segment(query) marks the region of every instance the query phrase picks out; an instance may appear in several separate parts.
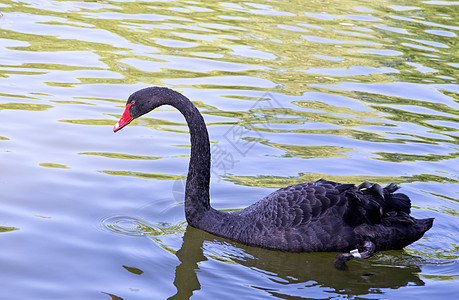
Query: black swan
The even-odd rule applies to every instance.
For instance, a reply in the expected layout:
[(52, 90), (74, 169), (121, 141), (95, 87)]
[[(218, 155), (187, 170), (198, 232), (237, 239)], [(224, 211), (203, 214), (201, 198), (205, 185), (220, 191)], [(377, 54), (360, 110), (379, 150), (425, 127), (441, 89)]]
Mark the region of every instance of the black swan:
[(221, 212), (210, 207), (209, 190), (211, 155), (207, 129), (201, 114), (188, 98), (178, 92), (162, 87), (149, 87), (133, 93), (128, 99), (124, 113), (114, 127), (115, 133), (135, 119), (162, 105), (172, 105), (184, 115), (189, 128), (191, 144), (191, 153), (185, 193), (185, 213), (188, 224), (194, 227), (222, 237), (246, 244), (270, 249), (297, 252), (346, 252), (337, 255), (334, 264), (339, 269), (347, 269), (345, 262), (353, 258), (369, 258), (377, 251), (403, 248), (419, 239), (432, 227), (433, 218), (423, 219), (416, 219), (410, 216), (411, 203), (409, 197), (396, 191), (399, 187), (393, 183), (383, 188), (378, 184), (365, 182), (357, 186), (350, 184), (342, 184), (321, 179), (315, 182), (308, 182), (281, 188), (246, 208), (235, 212)]

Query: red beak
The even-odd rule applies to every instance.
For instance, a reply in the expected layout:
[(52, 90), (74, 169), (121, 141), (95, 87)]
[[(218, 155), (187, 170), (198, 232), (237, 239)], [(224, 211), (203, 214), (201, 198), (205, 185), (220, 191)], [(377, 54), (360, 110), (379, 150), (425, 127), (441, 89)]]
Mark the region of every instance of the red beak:
[(115, 125), (113, 129), (114, 132), (116, 132), (124, 127), (130, 123), (134, 118), (130, 115), (129, 110), (129, 109), (132, 104), (133, 103), (129, 103), (126, 107), (124, 112), (121, 118)]

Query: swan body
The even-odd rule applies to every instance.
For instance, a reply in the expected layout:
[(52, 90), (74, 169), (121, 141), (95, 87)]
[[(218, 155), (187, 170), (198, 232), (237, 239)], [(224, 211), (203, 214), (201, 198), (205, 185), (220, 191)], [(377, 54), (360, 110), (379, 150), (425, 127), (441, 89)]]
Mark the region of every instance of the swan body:
[(342, 184), (322, 179), (281, 188), (246, 208), (235, 212), (223, 212), (213, 209), (210, 204), (209, 193), (210, 171), (210, 146), (206, 126), (201, 114), (188, 98), (177, 92), (163, 87), (150, 87), (135, 92), (129, 97), (123, 115), (114, 128), (115, 133), (136, 118), (162, 105), (172, 105), (184, 115), (190, 131), (191, 153), (185, 193), (185, 213), (187, 221), (191, 226), (244, 244), (278, 250), (297, 252), (345, 252), (336, 256), (335, 266), (340, 269), (346, 269), (345, 262), (355, 257), (364, 258), (371, 257), (375, 251), (401, 249), (421, 238), (433, 223), (433, 219), (416, 219), (410, 216), (411, 202), (407, 195), (395, 193), (398, 187), (393, 183), (383, 188), (378, 184), (365, 182), (358, 186), (351, 184)]

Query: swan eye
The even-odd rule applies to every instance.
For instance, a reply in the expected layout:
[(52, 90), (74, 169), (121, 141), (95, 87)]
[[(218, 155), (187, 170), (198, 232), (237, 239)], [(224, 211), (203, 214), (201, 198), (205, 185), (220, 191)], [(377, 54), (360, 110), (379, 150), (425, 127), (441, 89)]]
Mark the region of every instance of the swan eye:
[(131, 105), (134, 105), (135, 103), (134, 99), (132, 102), (131, 100)]

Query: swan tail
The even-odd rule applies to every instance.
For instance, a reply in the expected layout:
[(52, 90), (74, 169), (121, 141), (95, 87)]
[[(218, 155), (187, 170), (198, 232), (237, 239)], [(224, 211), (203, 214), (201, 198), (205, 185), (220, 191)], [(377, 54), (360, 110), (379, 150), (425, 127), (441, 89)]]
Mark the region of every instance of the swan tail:
[(402, 193), (395, 193), (399, 188), (394, 182), (382, 188), (379, 184), (374, 183), (364, 182), (356, 188), (345, 191), (349, 201), (349, 206), (344, 219), (352, 226), (356, 226), (364, 222), (371, 224), (388, 223), (392, 223), (396, 222), (403, 223), (414, 223), (414, 219), (410, 216), (411, 208), (411, 201), (409, 197)]
[(433, 226), (433, 224), (434, 218), (428, 218), (426, 219), (416, 219), (416, 224), (417, 230), (420, 234), (421, 236)]
[(410, 214), (411, 205), (411, 201), (409, 197), (406, 195), (402, 193), (393, 193), (395, 194), (390, 194), (386, 197), (385, 198), (385, 204), (387, 205), (388, 209), (388, 210), (392, 210), (404, 212), (408, 214)]
[[(434, 219), (416, 219), (410, 216), (411, 204), (411, 200), (407, 195), (400, 193), (396, 193), (398, 186), (392, 183), (383, 188), (377, 184), (364, 183), (358, 187), (358, 191), (353, 193), (356, 200), (350, 200), (350, 205), (347, 211), (353, 211), (354, 219), (349, 224), (354, 225), (354, 228), (359, 227), (359, 234), (363, 237), (371, 240), (376, 243), (378, 250), (401, 249), (421, 238), (432, 226)], [(354, 216), (359, 213), (362, 214), (360, 218)]]

